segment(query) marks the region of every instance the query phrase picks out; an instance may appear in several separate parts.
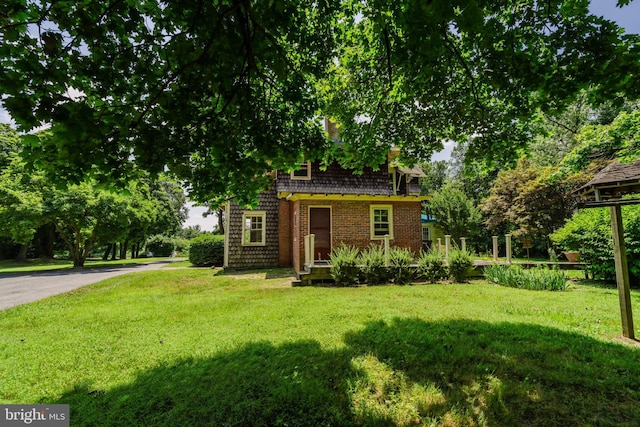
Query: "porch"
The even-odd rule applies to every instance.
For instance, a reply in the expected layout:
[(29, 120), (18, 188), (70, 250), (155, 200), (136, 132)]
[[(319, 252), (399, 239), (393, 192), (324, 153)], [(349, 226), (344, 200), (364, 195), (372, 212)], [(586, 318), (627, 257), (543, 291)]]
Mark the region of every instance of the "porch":
[[(315, 240), (315, 234), (304, 235), (304, 269), (298, 273), (298, 279), (293, 282), (293, 286), (308, 286), (315, 283), (326, 284), (332, 284), (333, 280), (330, 273), (331, 265), (330, 260), (321, 258), (320, 253), (316, 259)], [(507, 254), (503, 261), (498, 258), (497, 236), (493, 236), (493, 260), (474, 260), (473, 268), (467, 273), (467, 277), (482, 277), (484, 273), (484, 268), (493, 264), (506, 265), (518, 265), (524, 268), (534, 268), (540, 266), (551, 268), (557, 267), (562, 270), (582, 270), (589, 264), (580, 262), (540, 261), (512, 261), (511, 250), (511, 235), (506, 235), (506, 250)], [(445, 259), (448, 258), (451, 245), (451, 236), (446, 235), (444, 249), (438, 238), (438, 248), (444, 255)], [(390, 236), (386, 235), (383, 241), (383, 246), (385, 253), (385, 265), (389, 267)], [(466, 244), (465, 238), (461, 238), (461, 246), (464, 251)], [(413, 264), (409, 267), (417, 271), (419, 265)]]
[[(518, 265), (524, 268), (535, 268), (539, 266), (543, 266), (549, 268), (556, 266), (561, 270), (582, 270), (589, 264), (578, 262), (542, 262), (538, 261), (524, 262), (514, 262), (508, 263), (505, 261), (498, 261), (474, 260), (474, 266), (467, 274), (468, 278), (482, 277), (484, 273), (483, 269), (496, 263), (500, 265)], [(330, 273), (331, 265), (329, 261), (315, 261), (313, 265), (305, 265), (304, 271), (298, 273), (298, 278), (293, 282), (293, 286), (310, 286), (316, 284), (332, 284), (333, 280)], [(419, 265), (415, 264), (409, 267), (417, 271)]]

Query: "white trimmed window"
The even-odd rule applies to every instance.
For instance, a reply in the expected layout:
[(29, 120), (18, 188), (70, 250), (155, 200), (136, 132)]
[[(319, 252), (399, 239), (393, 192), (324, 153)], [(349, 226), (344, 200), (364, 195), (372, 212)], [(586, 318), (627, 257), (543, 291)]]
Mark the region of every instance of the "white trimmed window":
[(303, 162), (298, 164), (297, 168), (291, 172), (291, 180), (311, 180), (311, 162)]
[(424, 224), (422, 226), (422, 240), (425, 241), (430, 241), (431, 239), (431, 230), (428, 225)]
[(242, 224), (243, 229), (242, 238), (242, 246), (264, 246), (266, 242), (266, 212), (262, 211), (246, 211), (243, 213)]
[(393, 240), (393, 210), (391, 205), (370, 205), (371, 239), (383, 239), (385, 235), (389, 235)]

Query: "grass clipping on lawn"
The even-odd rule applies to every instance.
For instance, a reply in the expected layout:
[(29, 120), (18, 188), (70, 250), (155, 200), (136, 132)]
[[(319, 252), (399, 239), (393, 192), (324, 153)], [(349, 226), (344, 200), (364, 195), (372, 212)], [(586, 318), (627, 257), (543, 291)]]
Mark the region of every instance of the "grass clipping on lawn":
[[(452, 425), (640, 425), (640, 348), (616, 342), (620, 332), (616, 289), (589, 284), (573, 285), (564, 292), (536, 292), (488, 285), (485, 281), (462, 285), (385, 286), (352, 288), (290, 287), (290, 272), (283, 269), (232, 275), (209, 269), (179, 269), (129, 274), (49, 299), (0, 312), (0, 400), (4, 403), (70, 403), (72, 425)], [(640, 304), (638, 291), (631, 291), (635, 306)]]

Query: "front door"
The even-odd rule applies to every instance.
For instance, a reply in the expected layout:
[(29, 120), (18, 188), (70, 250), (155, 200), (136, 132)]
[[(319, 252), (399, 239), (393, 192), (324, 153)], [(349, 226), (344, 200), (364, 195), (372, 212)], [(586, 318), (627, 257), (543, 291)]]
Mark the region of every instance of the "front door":
[(315, 234), (315, 242), (314, 259), (318, 260), (328, 260), (331, 250), (331, 209), (327, 207), (309, 207), (310, 227), (310, 234)]

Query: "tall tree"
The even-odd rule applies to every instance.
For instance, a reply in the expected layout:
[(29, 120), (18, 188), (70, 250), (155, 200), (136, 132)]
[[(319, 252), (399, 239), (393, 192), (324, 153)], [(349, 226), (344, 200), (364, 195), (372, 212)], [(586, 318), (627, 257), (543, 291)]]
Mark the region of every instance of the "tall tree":
[(91, 251), (103, 243), (119, 241), (129, 228), (129, 214), (130, 204), (126, 197), (106, 190), (96, 189), (95, 183), (88, 182), (69, 186), (66, 190), (60, 190), (53, 186), (45, 189), (43, 196), (43, 214), (46, 220), (54, 224), (57, 231), (68, 247), (75, 268), (82, 267)]
[(26, 173), (23, 162), (15, 152), (9, 155), (8, 165), (0, 170), (0, 234), (11, 238), (14, 243), (20, 245), (20, 249), (16, 259), (22, 262), (26, 261), (28, 246), (39, 227), (46, 223), (42, 212), (43, 206), (42, 189), (45, 184), (43, 174), (36, 172)]
[(426, 177), (420, 179), (421, 190), (423, 194), (431, 194), (441, 189), (449, 179), (449, 167), (448, 162), (444, 160), (422, 163), (420, 166), (426, 176)]
[(16, 259), (22, 262), (26, 261), (28, 246), (39, 227), (45, 224), (42, 215), (42, 199), (41, 190), (45, 184), (45, 180), (43, 174), (36, 171), (27, 171), (19, 154), (21, 143), (19, 133), (6, 124), (0, 124), (0, 235), (9, 237), (12, 241), (20, 246)]
[(428, 207), (432, 215), (438, 219), (440, 225), (445, 233), (451, 235), (457, 240), (461, 237), (472, 238), (475, 236), (481, 223), (481, 213), (471, 200), (460, 190), (453, 185), (449, 184), (444, 186), (440, 191), (434, 193), (428, 202)]
[(543, 243), (545, 247), (549, 247), (550, 242), (548, 236), (558, 228), (562, 226), (575, 209), (575, 202), (572, 192), (580, 186), (586, 183), (591, 175), (581, 173), (564, 176), (555, 176), (558, 167), (547, 167), (543, 168), (533, 165), (528, 159), (522, 158), (514, 169), (501, 171), (490, 190), (489, 195), (481, 202), (481, 208), (487, 217), (485, 222), (490, 231), (499, 228), (510, 230), (516, 237), (523, 237), (534, 238)]
[[(514, 148), (522, 148), (531, 137), (530, 117), (540, 108), (554, 112), (567, 105), (581, 88), (593, 85), (596, 97), (638, 96), (639, 87), (630, 76), (639, 74), (638, 36), (624, 35), (617, 25), (589, 14), (587, 0), (527, 0), (515, 2), (487, 0), (425, 1), (300, 0), (142, 1), (6, 0), (0, 18), (0, 91), (3, 103), (24, 131), (50, 121), (54, 133), (65, 138), (30, 140), (28, 152), (31, 163), (47, 162), (62, 178), (81, 181), (88, 172), (103, 181), (135, 173), (134, 163), (157, 174), (168, 169), (190, 183), (191, 197), (197, 202), (220, 201), (231, 195), (245, 200), (268, 183), (266, 171), (291, 167), (303, 157), (316, 157), (327, 147), (315, 120), (320, 113), (334, 116), (342, 125), (342, 163), (378, 166), (392, 144), (401, 144), (406, 155), (425, 158), (446, 139), (464, 141), (471, 136), (470, 155), (490, 160), (507, 158)], [(333, 66), (331, 79), (325, 72)]]
[(326, 142), (318, 125), (314, 83), (332, 59), (334, 45), (332, 31), (335, 1), (291, 0), (262, 1), (242, 0), (168, 2), (152, 0), (134, 1), (19, 1), (9, 0), (0, 16), (1, 46), (0, 87), (3, 103), (23, 129), (30, 129), (44, 122), (53, 122), (52, 131), (64, 138), (33, 140), (29, 146), (31, 162), (43, 157), (61, 160), (54, 167), (66, 179), (92, 174), (105, 181), (134, 174), (139, 166), (156, 174), (165, 170), (165, 166), (192, 184), (192, 196), (207, 201), (229, 193), (241, 198), (265, 186), (267, 171), (297, 163), (305, 151), (314, 152)]
[(431, 2), (403, 0), (389, 2), (353, 0), (351, 4), (357, 13), (341, 22), (344, 41), (331, 83), (326, 88), (332, 113), (342, 124), (342, 134), (347, 143), (352, 142), (352, 162), (369, 162), (373, 165), (391, 144), (402, 145), (406, 154), (426, 158), (446, 140), (463, 141), (470, 140), (468, 157), (485, 160), (489, 163), (504, 163), (505, 158), (518, 159), (533, 133), (532, 121), (538, 110), (553, 114), (568, 105), (582, 89), (591, 86), (594, 99), (616, 98), (624, 91), (635, 98), (640, 90), (632, 77), (640, 68), (637, 34), (624, 36), (620, 28), (604, 19), (589, 14), (587, 0), (528, 0), (522, 1), (468, 0)]

